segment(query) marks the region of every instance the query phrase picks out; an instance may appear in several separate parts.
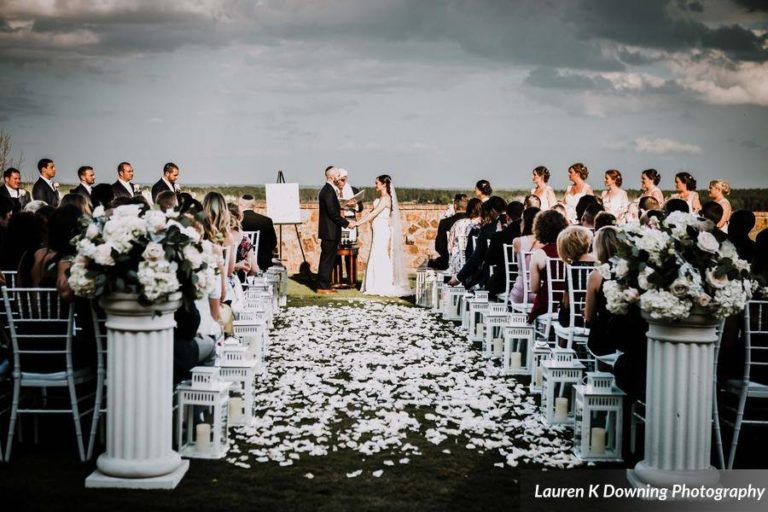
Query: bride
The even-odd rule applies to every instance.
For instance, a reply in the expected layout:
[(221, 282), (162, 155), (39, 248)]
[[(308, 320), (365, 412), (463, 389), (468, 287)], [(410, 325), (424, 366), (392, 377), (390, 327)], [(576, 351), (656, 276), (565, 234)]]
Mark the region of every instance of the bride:
[(364, 294), (387, 296), (404, 296), (413, 294), (409, 286), (407, 269), (403, 245), (399, 206), (395, 190), (391, 183), (391, 177), (387, 175), (381, 175), (376, 178), (374, 186), (381, 196), (373, 202), (373, 210), (365, 215), (357, 224), (359, 226), (367, 222), (371, 222), (372, 232), (372, 242), (364, 280), (361, 290)]

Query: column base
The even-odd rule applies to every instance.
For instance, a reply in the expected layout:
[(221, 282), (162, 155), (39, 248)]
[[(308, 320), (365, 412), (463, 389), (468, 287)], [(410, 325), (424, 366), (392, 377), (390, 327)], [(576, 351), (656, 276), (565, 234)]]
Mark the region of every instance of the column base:
[(186, 473), (189, 467), (189, 460), (182, 460), (177, 469), (170, 473), (161, 476), (146, 478), (123, 478), (108, 476), (97, 469), (85, 479), (85, 488), (108, 488), (131, 489), (154, 490), (170, 490), (175, 489)]
[(693, 486), (718, 487), (721, 474), (713, 466), (706, 470), (692, 471), (684, 471), (662, 470), (648, 466), (644, 461), (640, 461), (633, 469), (627, 469), (627, 479), (633, 487), (647, 487), (645, 486), (670, 488), (677, 484)]

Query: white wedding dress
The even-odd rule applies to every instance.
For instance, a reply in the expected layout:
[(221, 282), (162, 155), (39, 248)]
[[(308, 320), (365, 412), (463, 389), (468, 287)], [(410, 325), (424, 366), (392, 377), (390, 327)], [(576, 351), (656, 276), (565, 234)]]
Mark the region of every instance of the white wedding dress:
[[(393, 194), (394, 215), (392, 206), (386, 206), (376, 213), (371, 222), (372, 232), (372, 241), (363, 284), (361, 290), (364, 294), (397, 297), (411, 295), (412, 291), (409, 286), (407, 272), (405, 265), (405, 254), (402, 248), (402, 233), (400, 229), (399, 214), (396, 198)], [(382, 198), (374, 200), (374, 213), (378, 208)]]

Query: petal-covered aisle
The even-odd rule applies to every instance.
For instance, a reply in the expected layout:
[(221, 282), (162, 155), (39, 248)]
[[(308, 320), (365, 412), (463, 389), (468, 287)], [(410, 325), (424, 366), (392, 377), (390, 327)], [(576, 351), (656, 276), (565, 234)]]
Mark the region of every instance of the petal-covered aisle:
[[(543, 425), (534, 402), (525, 385), (500, 373), (498, 364), (485, 360), (453, 324), (443, 322), (425, 310), (396, 303), (356, 300), (331, 302), (326, 306), (290, 307), (281, 317), (272, 334), (268, 369), (256, 382), (256, 424), (238, 429), (235, 445), (226, 460), (245, 469), (264, 463), (282, 467), (302, 464), (302, 460), (347, 451), (355, 456), (344, 458), (348, 467), (333, 466), (344, 478), (380, 477), (394, 466), (405, 466), (428, 452), (444, 457), (476, 451), (491, 471), (510, 466), (570, 467), (579, 463), (571, 452), (570, 436), (563, 436), (564, 428)], [(302, 475), (310, 480), (316, 476), (308, 471)]]

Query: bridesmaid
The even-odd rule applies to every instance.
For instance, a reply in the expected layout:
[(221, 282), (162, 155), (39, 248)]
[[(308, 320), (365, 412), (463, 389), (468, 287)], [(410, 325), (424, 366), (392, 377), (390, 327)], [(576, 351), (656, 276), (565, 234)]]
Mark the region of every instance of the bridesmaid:
[(531, 191), (532, 194), (537, 196), (540, 200), (540, 210), (549, 210), (557, 201), (555, 194), (552, 188), (548, 183), (550, 172), (545, 166), (538, 166), (532, 172), (532, 180), (535, 186)]
[(672, 197), (684, 200), (688, 204), (690, 213), (697, 213), (701, 208), (701, 204), (699, 195), (696, 191), (697, 182), (691, 174), (687, 172), (681, 172), (676, 174), (675, 179), (675, 186), (676, 192)]
[(653, 168), (644, 170), (641, 174), (641, 188), (642, 192), (641, 197), (651, 197), (655, 199), (660, 207), (664, 205), (664, 197), (662, 191), (657, 187), (661, 179), (661, 175)]
[(568, 176), (571, 183), (568, 187), (565, 193), (564, 200), (567, 214), (567, 218), (573, 225), (579, 221), (576, 217), (576, 207), (580, 198), (586, 195), (594, 195), (592, 187), (585, 181), (589, 174), (587, 167), (581, 163), (574, 163), (568, 170)]
[(727, 181), (718, 179), (710, 182), (709, 187), (709, 195), (711, 199), (722, 206), (723, 210), (723, 215), (721, 220), (717, 225), (717, 227), (727, 233), (727, 227), (732, 211), (731, 205), (727, 197), (731, 191), (731, 186)]
[(476, 184), (474, 191), (476, 197), (480, 199), (483, 203), (486, 202), (493, 192), (490, 182), (486, 180), (479, 180)]
[(626, 216), (629, 206), (629, 200), (626, 191), (620, 188), (623, 182), (622, 174), (618, 170), (612, 169), (606, 171), (604, 175), (604, 184), (606, 188), (601, 195), (605, 211), (614, 215), (619, 223), (624, 223), (626, 220)]

